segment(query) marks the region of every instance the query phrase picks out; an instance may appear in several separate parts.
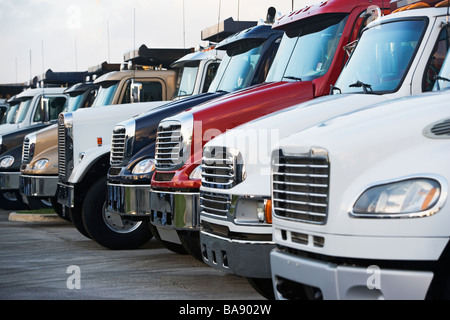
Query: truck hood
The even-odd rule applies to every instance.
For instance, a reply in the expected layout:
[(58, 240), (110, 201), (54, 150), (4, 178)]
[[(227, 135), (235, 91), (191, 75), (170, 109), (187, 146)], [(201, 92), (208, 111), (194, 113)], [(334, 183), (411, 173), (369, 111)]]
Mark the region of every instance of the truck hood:
[[(132, 160), (146, 155), (149, 156), (154, 156), (154, 147), (158, 125), (161, 120), (194, 107), (211, 100), (216, 99), (227, 94), (224, 90), (219, 92), (198, 94), (181, 100), (174, 101), (151, 110), (141, 115), (134, 118), (135, 124), (135, 140), (133, 145)], [(141, 152), (142, 148), (147, 149)], [(153, 145), (149, 148), (147, 147)]]
[(387, 97), (380, 95), (344, 94), (320, 97), (310, 101), (296, 105), (269, 115), (264, 116), (228, 131), (207, 143), (204, 147), (225, 147), (238, 150), (242, 157), (245, 167), (246, 179), (235, 187), (228, 190), (220, 190), (217, 192), (231, 192), (235, 194), (252, 194), (266, 197), (270, 195), (270, 161), (272, 148), (281, 139), (294, 133), (305, 129), (319, 122), (332, 117), (378, 103), (386, 101)]
[(225, 132), (242, 124), (257, 118), (303, 102), (308, 101), (314, 98), (314, 90), (312, 82), (278, 82), (268, 83), (232, 94), (220, 99), (204, 104), (189, 111), (192, 114), (194, 122), (192, 151), (190, 163), (201, 163), (203, 145), (216, 136)]
[(8, 124), (4, 124), (0, 125), (0, 135), (6, 134), (18, 129), (19, 127), (19, 125), (14, 123), (15, 124), (6, 123)]
[[(447, 227), (450, 222), (448, 195), (448, 180), (450, 176), (450, 168), (448, 164), (450, 145), (450, 113), (448, 107), (450, 92), (444, 93), (439, 92), (413, 97), (408, 97), (390, 101), (376, 107), (336, 117), (282, 140), (274, 150), (281, 146), (283, 152), (298, 154), (309, 150), (313, 146), (327, 150), (330, 166), (328, 213), (326, 225), (316, 226), (304, 223), (297, 223), (302, 230), (315, 231), (328, 234), (394, 237), (449, 237), (450, 233)], [(354, 218), (349, 215), (356, 201), (369, 187), (408, 179), (418, 177), (436, 179), (441, 185), (441, 194), (440, 199), (427, 216), (419, 218), (369, 218)], [(433, 134), (431, 128), (436, 128), (441, 124), (446, 132), (440, 135)]]
[[(157, 102), (150, 102), (130, 104), (113, 105), (95, 108), (80, 109), (72, 113), (73, 119), (74, 159), (78, 159), (78, 155), (86, 150), (105, 145), (111, 145), (112, 132), (115, 125), (120, 122), (152, 109), (168, 103), (168, 101), (159, 101)], [(102, 142), (100, 146), (97, 138), (101, 138)]]

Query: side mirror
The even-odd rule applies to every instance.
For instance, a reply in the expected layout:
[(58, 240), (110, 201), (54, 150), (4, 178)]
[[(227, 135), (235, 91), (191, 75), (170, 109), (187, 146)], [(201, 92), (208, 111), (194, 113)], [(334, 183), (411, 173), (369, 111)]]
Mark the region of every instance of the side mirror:
[(45, 98), (42, 95), (40, 103), (40, 113), (41, 121), (44, 122), (49, 122), (50, 120), (49, 103), (49, 99)]
[(130, 93), (131, 95), (130, 99), (131, 103), (136, 103), (140, 102), (140, 99), (142, 87), (142, 83), (134, 83), (134, 82), (131, 84), (131, 88)]

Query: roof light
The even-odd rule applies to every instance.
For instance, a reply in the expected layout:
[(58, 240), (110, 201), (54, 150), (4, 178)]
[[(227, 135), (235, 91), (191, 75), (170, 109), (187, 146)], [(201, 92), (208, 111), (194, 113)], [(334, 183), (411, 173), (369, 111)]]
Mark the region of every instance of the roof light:
[(448, 0), (443, 1), (441, 0), (424, 0), (420, 1), (410, 0), (392, 0), (390, 3), (390, 8), (392, 12), (393, 13), (406, 10), (409, 10), (429, 7), (441, 5), (439, 6), (444, 6), (446, 5), (442, 3), (444, 2), (448, 2)]

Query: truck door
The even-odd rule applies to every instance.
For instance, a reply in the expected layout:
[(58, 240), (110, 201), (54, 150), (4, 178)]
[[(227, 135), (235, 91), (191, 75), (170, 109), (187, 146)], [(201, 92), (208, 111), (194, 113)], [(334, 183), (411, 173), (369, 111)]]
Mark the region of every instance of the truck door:
[[(135, 81), (141, 83), (142, 87), (140, 91), (140, 102), (163, 101), (167, 99), (165, 93), (165, 85), (162, 80), (158, 79), (135, 79)], [(120, 104), (132, 103), (131, 98), (131, 87), (132, 81), (130, 78), (126, 83), (120, 100)]]

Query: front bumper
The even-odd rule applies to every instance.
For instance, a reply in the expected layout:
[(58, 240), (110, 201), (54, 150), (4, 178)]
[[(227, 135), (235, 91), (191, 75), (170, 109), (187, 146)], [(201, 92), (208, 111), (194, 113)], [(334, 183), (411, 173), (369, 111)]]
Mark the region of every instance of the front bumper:
[(125, 185), (121, 184), (107, 183), (107, 211), (116, 213), (120, 215), (127, 215), (147, 217), (150, 215), (149, 194), (151, 188), (150, 185)]
[(174, 192), (151, 190), (149, 198), (150, 218), (150, 223), (158, 227), (161, 227), (180, 230), (199, 230), (199, 192)]
[(22, 195), (26, 196), (39, 197), (54, 197), (56, 194), (58, 178), (57, 176), (37, 176), (21, 175), (19, 181), (19, 189)]
[(200, 239), (204, 263), (225, 272), (235, 274), (239, 276), (255, 278), (271, 278), (270, 263), (270, 252), (276, 246), (272, 239), (272, 226), (259, 220), (257, 212), (258, 203), (265, 203), (262, 196), (245, 196), (201, 191), (200, 195), (202, 210), (200, 215), (201, 227)]
[(371, 299), (378, 300), (382, 299), (421, 300), (425, 298), (433, 277), (433, 272), (427, 271), (419, 271), (382, 268), (372, 265), (366, 268), (347, 265), (339, 265), (331, 262), (321, 261), (282, 252), (276, 248), (270, 255), (272, 278), (276, 299), (285, 299), (291, 295), (296, 283), (313, 287), (320, 290), (323, 299), (330, 300), (354, 300)]
[(19, 182), (20, 172), (0, 172), (0, 190), (18, 190), (19, 188)]
[(61, 204), (66, 207), (73, 208), (75, 203), (75, 188), (73, 185), (69, 185), (59, 182), (57, 184), (56, 198), (57, 196), (57, 202)]
[(222, 270), (223, 272), (235, 274), (243, 277), (271, 279), (270, 260), (270, 251), (275, 248), (275, 243), (267, 241), (251, 241), (231, 239), (227, 237), (223, 237), (208, 233), (202, 230), (200, 233), (200, 237), (203, 260), (209, 266)]

